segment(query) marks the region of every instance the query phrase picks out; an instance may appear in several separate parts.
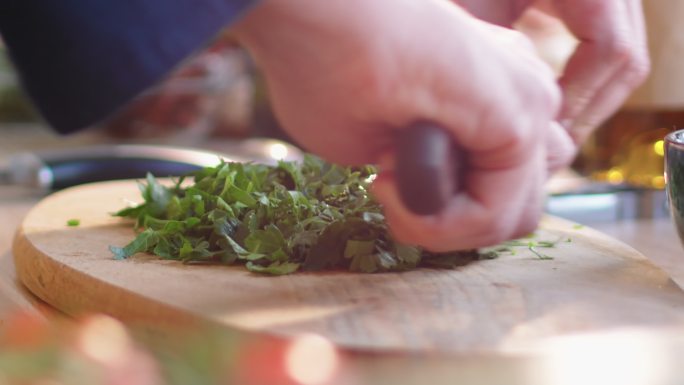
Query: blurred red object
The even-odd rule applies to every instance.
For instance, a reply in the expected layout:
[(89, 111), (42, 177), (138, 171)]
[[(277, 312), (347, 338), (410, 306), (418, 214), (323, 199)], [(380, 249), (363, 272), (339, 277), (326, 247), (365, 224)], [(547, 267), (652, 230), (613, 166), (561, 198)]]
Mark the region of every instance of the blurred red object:
[(12, 314), (5, 320), (3, 327), (3, 333), (0, 339), (0, 346), (7, 348), (38, 348), (53, 341), (53, 330), (49, 321), (37, 312), (20, 311)]

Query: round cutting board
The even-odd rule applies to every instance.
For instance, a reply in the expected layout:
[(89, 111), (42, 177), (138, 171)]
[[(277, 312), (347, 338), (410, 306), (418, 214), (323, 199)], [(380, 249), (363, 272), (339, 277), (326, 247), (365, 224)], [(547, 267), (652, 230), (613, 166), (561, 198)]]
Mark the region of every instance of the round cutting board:
[[(141, 254), (126, 260), (114, 260), (107, 247), (126, 245), (135, 235), (130, 221), (112, 217), (110, 213), (141, 199), (135, 181), (119, 181), (84, 185), (59, 192), (45, 198), (26, 217), (15, 238), (14, 253), (18, 277), (37, 296), (66, 313), (104, 312), (129, 321), (154, 321), (157, 325), (199, 320), (220, 324), (233, 331), (246, 331), (284, 336), (316, 332), (345, 348), (379, 350), (461, 352), (498, 352), (535, 342), (545, 337), (624, 326), (670, 326), (684, 322), (684, 294), (665, 274), (632, 248), (598, 232), (555, 217), (545, 218), (537, 235), (538, 239), (559, 241), (554, 248), (539, 249), (552, 259), (541, 259), (525, 247), (491, 260), (476, 261), (454, 270), (422, 269), (401, 273), (365, 274), (344, 272), (300, 273), (278, 277), (262, 276), (249, 273), (242, 266), (188, 265)], [(70, 228), (66, 222), (74, 217), (80, 220), (80, 226)]]

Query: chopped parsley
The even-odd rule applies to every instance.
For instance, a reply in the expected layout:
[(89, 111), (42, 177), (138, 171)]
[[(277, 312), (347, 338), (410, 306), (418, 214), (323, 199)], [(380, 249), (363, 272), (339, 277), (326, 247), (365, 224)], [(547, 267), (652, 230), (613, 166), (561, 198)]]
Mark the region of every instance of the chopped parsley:
[(281, 162), (276, 166), (222, 162), (214, 167), (206, 168), (194, 174), (194, 183), (186, 187), (182, 178), (169, 187), (161, 184), (151, 174), (140, 186), (144, 202), (137, 206), (123, 209), (113, 215), (134, 219), (138, 234), (132, 242), (123, 247), (109, 246), (116, 259), (124, 259), (141, 252), (148, 252), (163, 258), (192, 263), (242, 264), (251, 272), (275, 275), (289, 274), (298, 271), (314, 271), (340, 269), (368, 273), (410, 270), (420, 266), (450, 268), (481, 258), (476, 250), (444, 253), (433, 253), (416, 246), (400, 244), (390, 236), (381, 207), (369, 194), (369, 185), (376, 171), (372, 166), (344, 167), (330, 164), (309, 155), (301, 163)]

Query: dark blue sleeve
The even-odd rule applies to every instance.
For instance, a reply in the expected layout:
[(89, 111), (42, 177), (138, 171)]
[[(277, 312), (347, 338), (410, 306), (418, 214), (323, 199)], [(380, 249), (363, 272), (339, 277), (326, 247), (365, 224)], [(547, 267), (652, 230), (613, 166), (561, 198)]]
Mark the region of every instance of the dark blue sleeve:
[(106, 117), (122, 105), (159, 80), (185, 58), (208, 42), (222, 28), (238, 18), (256, 0), (0, 0), (0, 32), (27, 92), (48, 123), (62, 133), (70, 132), (89, 126)]

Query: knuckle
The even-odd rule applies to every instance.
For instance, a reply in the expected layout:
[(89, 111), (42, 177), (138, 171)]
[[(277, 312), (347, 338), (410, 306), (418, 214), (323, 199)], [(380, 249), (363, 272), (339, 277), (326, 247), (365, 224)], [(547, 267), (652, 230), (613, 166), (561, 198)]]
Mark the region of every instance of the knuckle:
[(650, 63), (648, 53), (646, 48), (637, 44), (633, 44), (624, 39), (617, 39), (609, 44), (605, 47), (610, 62), (615, 65), (624, 66), (632, 72), (638, 75), (644, 76), (649, 73)]
[(614, 68), (619, 68), (621, 72), (621, 81), (625, 84), (633, 88), (639, 85), (644, 81), (650, 72), (650, 68), (651, 64), (647, 48), (641, 45), (631, 43), (625, 39), (615, 39), (596, 48), (601, 50), (607, 59), (607, 62)]
[(632, 59), (627, 65), (625, 79), (628, 85), (635, 87), (639, 85), (645, 81), (648, 76), (650, 72), (651, 65), (650, 60), (647, 54), (636, 54)]
[(621, 39), (613, 39), (605, 41), (601, 45), (600, 43), (596, 45), (595, 49), (602, 53), (607, 61), (607, 63), (613, 67), (621, 67), (627, 64), (635, 58), (636, 54), (636, 47), (625, 39), (619, 38)]

